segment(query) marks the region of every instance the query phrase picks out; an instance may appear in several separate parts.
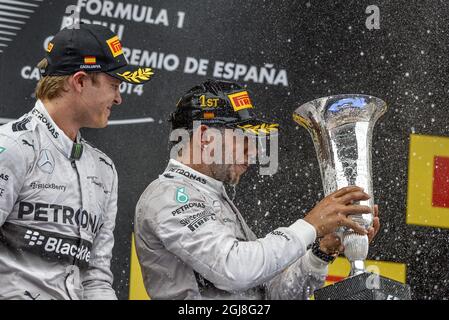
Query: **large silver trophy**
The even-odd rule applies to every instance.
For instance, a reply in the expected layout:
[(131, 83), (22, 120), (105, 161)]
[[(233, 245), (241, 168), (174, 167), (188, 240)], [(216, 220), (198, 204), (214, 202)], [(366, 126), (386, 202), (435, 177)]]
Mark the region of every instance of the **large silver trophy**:
[[(293, 115), (294, 120), (307, 129), (312, 137), (319, 163), (325, 196), (328, 195), (344, 187), (354, 185), (364, 188), (365, 192), (371, 196), (369, 200), (358, 203), (374, 208), (371, 161), (372, 139), (373, 128), (376, 122), (387, 110), (387, 104), (380, 99), (372, 96), (362, 95), (338, 95), (317, 99), (302, 105), (296, 109)], [(351, 265), (350, 278), (332, 286), (326, 287), (315, 292), (315, 299), (375, 299), (391, 297), (401, 299), (406, 299), (410, 297), (409, 287), (382, 277), (385, 289), (375, 291), (376, 288), (367, 288), (365, 284), (369, 282), (370, 273), (365, 271), (365, 261), (367, 257), (369, 245), (367, 236), (358, 234), (351, 229), (343, 227), (337, 230), (345, 249), (345, 254)], [(350, 218), (366, 228), (372, 226), (373, 220), (373, 213), (351, 215)]]

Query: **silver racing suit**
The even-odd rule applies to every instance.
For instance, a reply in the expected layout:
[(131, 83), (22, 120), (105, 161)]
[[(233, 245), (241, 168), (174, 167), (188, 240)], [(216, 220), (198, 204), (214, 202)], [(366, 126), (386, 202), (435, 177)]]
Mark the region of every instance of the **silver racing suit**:
[(223, 183), (200, 173), (172, 159), (165, 172), (149, 185), (142, 195), (136, 207), (135, 228), (136, 248), (147, 292), (154, 299), (308, 299), (315, 289), (323, 285), (327, 272), (327, 264), (313, 254), (307, 247), (315, 241), (316, 232), (313, 226), (301, 219), (287, 227), (276, 229), (263, 238), (257, 238), (245, 222), (241, 214), (226, 193)]
[(33, 110), (16, 121), (0, 126), (0, 299), (117, 299), (112, 286), (113, 277), (110, 268), (110, 263), (114, 241), (113, 233), (117, 208), (117, 174), (112, 161), (104, 154), (90, 145), (78, 135), (75, 143), (60, 130), (50, 117), (41, 101), (37, 100)]

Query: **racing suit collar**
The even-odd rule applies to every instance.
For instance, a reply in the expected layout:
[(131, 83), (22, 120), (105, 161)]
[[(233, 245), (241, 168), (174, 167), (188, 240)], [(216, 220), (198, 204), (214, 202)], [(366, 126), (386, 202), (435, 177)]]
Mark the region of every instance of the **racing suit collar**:
[(167, 167), (164, 173), (175, 174), (178, 176), (185, 177), (193, 181), (196, 181), (205, 188), (219, 194), (223, 193), (224, 187), (224, 183), (213, 178), (201, 173), (174, 159), (170, 159)]
[[(33, 116), (37, 121), (38, 125), (42, 126), (46, 134), (56, 147), (61, 152), (69, 159), (77, 160), (81, 157), (82, 153), (82, 148), (80, 131), (77, 134), (75, 142), (70, 139), (56, 124), (50, 116), (41, 100), (37, 100), (35, 106), (31, 112), (31, 116)], [(74, 158), (74, 154), (76, 155)]]

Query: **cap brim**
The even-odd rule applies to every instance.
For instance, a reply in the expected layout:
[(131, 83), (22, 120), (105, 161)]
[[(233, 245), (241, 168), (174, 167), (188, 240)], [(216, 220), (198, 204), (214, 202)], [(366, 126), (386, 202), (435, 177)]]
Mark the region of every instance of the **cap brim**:
[(266, 135), (277, 134), (279, 129), (279, 124), (272, 123), (268, 122), (258, 119), (253, 119), (248, 121), (232, 124), (231, 127), (243, 130), (243, 132), (248, 134), (255, 135)]
[(151, 68), (144, 68), (138, 67), (127, 65), (111, 71), (107, 71), (106, 73), (115, 78), (128, 83), (135, 84), (143, 84), (150, 81), (154, 73)]

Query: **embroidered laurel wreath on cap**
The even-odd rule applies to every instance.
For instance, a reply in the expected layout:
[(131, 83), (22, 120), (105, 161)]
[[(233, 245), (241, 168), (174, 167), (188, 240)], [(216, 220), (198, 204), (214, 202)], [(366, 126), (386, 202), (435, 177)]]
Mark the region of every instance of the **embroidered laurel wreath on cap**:
[(151, 68), (140, 68), (134, 72), (128, 71), (121, 73), (115, 73), (119, 76), (122, 77), (125, 81), (132, 82), (138, 84), (142, 82), (150, 80), (150, 78), (154, 73)]

